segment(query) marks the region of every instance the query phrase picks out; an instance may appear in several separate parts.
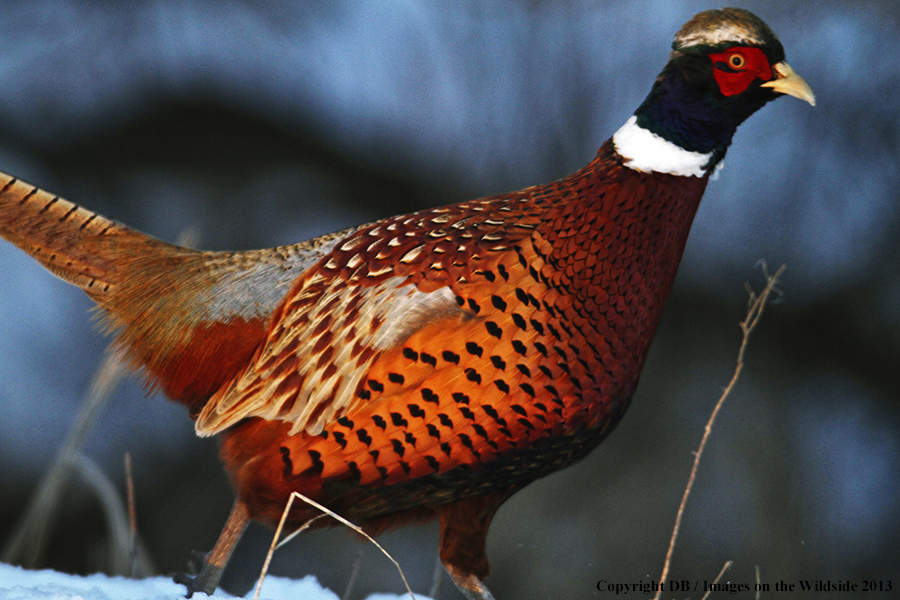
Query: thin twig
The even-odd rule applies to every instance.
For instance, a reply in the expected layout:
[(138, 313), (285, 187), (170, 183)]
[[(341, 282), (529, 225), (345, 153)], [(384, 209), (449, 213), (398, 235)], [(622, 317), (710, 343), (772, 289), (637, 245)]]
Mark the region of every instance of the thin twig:
[(740, 325), (743, 335), (737, 358), (736, 367), (731, 379), (717, 402), (707, 423), (699, 446), (695, 454), (693, 465), (689, 477), (676, 517), (660, 580), (660, 588), (656, 595), (654, 600), (659, 600), (669, 572), (673, 552), (688, 498), (695, 480), (701, 458), (715, 420), (725, 401), (731, 393), (743, 369), (745, 352), (748, 345), (749, 337), (759, 322), (768, 299), (772, 292), (777, 292), (775, 286), (787, 265), (782, 265), (773, 276), (769, 276), (764, 263), (763, 272), (767, 280), (766, 286), (757, 297), (751, 290), (747, 314), (744, 320)]
[(278, 525), (260, 575), (253, 600), (258, 600), (261, 591), (261, 587), (268, 570), (274, 550), (284, 543), (277, 543), (293, 502), (297, 498), (325, 513), (305, 522), (299, 529), (288, 536), (285, 541), (292, 538), (309, 527), (311, 523), (325, 515), (330, 516), (364, 537), (379, 549), (395, 566), (402, 580), (411, 599), (416, 599), (399, 564), (377, 541), (359, 527), (315, 501), (295, 491), (291, 493)]
[(710, 587), (710, 589), (702, 596), (701, 600), (706, 600), (712, 592), (712, 588), (717, 584), (726, 571), (732, 567), (734, 561), (726, 561), (722, 568)]

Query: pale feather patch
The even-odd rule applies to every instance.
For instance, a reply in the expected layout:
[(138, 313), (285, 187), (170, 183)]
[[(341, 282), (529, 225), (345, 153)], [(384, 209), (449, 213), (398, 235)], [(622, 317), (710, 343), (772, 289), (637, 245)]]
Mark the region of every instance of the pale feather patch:
[(705, 167), (711, 161), (712, 153), (704, 154), (687, 150), (637, 125), (637, 116), (633, 116), (613, 135), (613, 143), (617, 152), (625, 159), (624, 163), (626, 167), (646, 173), (652, 172), (683, 176), (701, 177), (707, 174)]
[(219, 252), (203, 252), (203, 270), (215, 281), (196, 292), (194, 304), (197, 308), (196, 317), (202, 321), (226, 320), (231, 317), (254, 318), (268, 318), (291, 289), (298, 277), (331, 251), (340, 239), (344, 238), (356, 228), (323, 236), (298, 244), (270, 249), (229, 253)]
[(288, 292), (298, 273), (306, 269), (312, 261), (299, 257), (284, 264), (262, 263), (243, 269), (237, 269), (221, 273), (214, 284), (200, 291), (196, 304), (200, 309), (198, 313), (199, 318), (204, 321), (224, 320), (235, 316), (249, 319), (269, 316)]
[(716, 46), (720, 44), (729, 43), (748, 45), (761, 44), (760, 38), (747, 28), (746, 24), (729, 21), (722, 21), (713, 27), (702, 29), (676, 37), (674, 45), (677, 51), (697, 45)]
[(758, 17), (747, 10), (736, 8), (724, 8), (704, 11), (696, 14), (676, 33), (673, 42), (673, 50), (677, 53), (695, 46), (712, 47), (726, 44), (761, 45), (778, 41), (773, 31)]
[(383, 320), (383, 325), (375, 332), (374, 347), (379, 350), (384, 350), (398, 346), (416, 332), (432, 322), (445, 318), (469, 315), (460, 309), (455, 300), (455, 294), (447, 287), (440, 288), (429, 293), (423, 293), (413, 285), (402, 285), (406, 278), (394, 277), (383, 282), (378, 288), (382, 288), (382, 293), (387, 293), (391, 301), (379, 303), (376, 318)]

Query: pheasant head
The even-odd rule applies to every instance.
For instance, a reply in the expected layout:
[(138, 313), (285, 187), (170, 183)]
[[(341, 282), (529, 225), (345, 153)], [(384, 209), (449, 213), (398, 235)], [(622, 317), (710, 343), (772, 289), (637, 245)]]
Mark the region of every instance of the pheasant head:
[(783, 46), (768, 25), (747, 10), (727, 8), (698, 13), (676, 33), (668, 62), (656, 80), (650, 93), (631, 118), (614, 136), (617, 151), (626, 159), (626, 165), (641, 171), (702, 176), (715, 168), (724, 156), (738, 125), (768, 102), (786, 93), (815, 105), (815, 98), (809, 86), (786, 62)]

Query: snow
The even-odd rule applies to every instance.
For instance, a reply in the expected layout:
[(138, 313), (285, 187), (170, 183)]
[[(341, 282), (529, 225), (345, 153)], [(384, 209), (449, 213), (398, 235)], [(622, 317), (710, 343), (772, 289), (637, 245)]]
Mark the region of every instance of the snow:
[[(71, 575), (49, 570), (34, 571), (0, 563), (0, 600), (180, 600), (184, 598), (184, 586), (174, 583), (170, 578), (162, 576), (138, 580), (97, 574), (86, 576)], [(314, 576), (309, 576), (299, 580), (268, 576), (264, 581), (260, 598), (267, 600), (280, 600), (286, 598), (302, 598), (306, 600), (338, 600), (338, 596), (332, 591), (322, 588)], [(367, 600), (395, 600), (408, 599), (409, 595), (374, 594)], [(219, 590), (213, 597), (222, 599), (235, 597)], [(247, 593), (248, 600), (254, 598), (255, 588)], [(429, 600), (424, 596), (416, 595), (417, 600)], [(203, 598), (202, 593), (194, 598)]]

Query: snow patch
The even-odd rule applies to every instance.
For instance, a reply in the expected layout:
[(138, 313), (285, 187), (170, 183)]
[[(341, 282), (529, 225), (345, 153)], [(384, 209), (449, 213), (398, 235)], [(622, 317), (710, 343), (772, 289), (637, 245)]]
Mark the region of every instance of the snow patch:
[[(168, 577), (156, 577), (144, 579), (130, 579), (122, 577), (112, 577), (101, 574), (82, 576), (71, 575), (48, 570), (35, 571), (0, 563), (0, 600), (180, 600), (184, 598), (184, 586), (176, 584)], [(338, 596), (329, 590), (322, 588), (314, 576), (308, 576), (300, 580), (268, 576), (263, 584), (260, 599), (281, 600), (287, 598), (301, 598), (305, 600), (338, 600)], [(375, 594), (368, 600), (395, 600), (408, 599), (410, 595)], [(235, 598), (222, 591), (217, 591), (212, 598)], [(249, 600), (253, 598), (255, 587), (245, 597)], [(424, 596), (417, 595), (417, 600), (429, 600)]]

